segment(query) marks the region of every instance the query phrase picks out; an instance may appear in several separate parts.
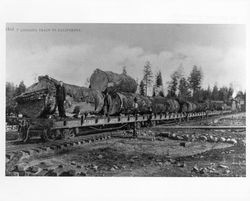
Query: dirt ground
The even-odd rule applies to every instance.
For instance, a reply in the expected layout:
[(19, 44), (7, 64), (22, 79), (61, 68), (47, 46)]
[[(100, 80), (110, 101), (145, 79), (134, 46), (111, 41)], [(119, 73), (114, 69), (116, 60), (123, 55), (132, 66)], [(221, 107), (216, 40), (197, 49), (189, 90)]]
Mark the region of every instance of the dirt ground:
[[(170, 130), (166, 128), (156, 128), (144, 129), (139, 132), (138, 138), (132, 138), (130, 130), (122, 136), (103, 141), (99, 141), (77, 147), (55, 154), (26, 158), (22, 159), (19, 163), (29, 174), (31, 176), (133, 176), (146, 177), (150, 176), (159, 177), (191, 177), (195, 176), (224, 177), (246, 177), (246, 146), (245, 144), (246, 130), (194, 130), (190, 129)], [(245, 113), (239, 114), (197, 122), (193, 122), (185, 123), (185, 125), (238, 125), (245, 126)], [(161, 135), (162, 133), (168, 136)]]

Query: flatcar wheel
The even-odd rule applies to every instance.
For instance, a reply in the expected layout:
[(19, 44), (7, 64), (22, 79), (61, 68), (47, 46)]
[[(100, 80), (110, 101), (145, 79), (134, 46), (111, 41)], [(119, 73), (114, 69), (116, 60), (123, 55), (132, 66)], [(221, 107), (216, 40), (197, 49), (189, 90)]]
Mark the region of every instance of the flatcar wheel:
[(75, 137), (75, 130), (73, 129), (64, 129), (63, 132), (63, 137), (66, 139), (70, 139)]
[(149, 122), (144, 122), (144, 127), (149, 127)]
[(141, 123), (140, 122), (136, 122), (136, 129), (141, 129)]
[(128, 131), (129, 130), (131, 129), (131, 124), (129, 122), (126, 127)]
[(57, 139), (60, 135), (60, 130), (49, 130), (51, 131), (47, 132), (48, 139), (49, 141), (53, 141)]
[(73, 129), (69, 129), (67, 137), (70, 139), (75, 137), (76, 133), (76, 130), (72, 128)]
[(42, 141), (46, 142), (46, 140), (47, 142), (49, 138), (48, 137), (48, 129), (44, 129), (41, 136)]
[(156, 121), (151, 121), (151, 125), (152, 127), (156, 126)]
[(52, 139), (62, 139), (63, 138), (63, 134), (61, 130), (60, 129), (56, 129), (52, 134), (52, 136), (51, 134)]

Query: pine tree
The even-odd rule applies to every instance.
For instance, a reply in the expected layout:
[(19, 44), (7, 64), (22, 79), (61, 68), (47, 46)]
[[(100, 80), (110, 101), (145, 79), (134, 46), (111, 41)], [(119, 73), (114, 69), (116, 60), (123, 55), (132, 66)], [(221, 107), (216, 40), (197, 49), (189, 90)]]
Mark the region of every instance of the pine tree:
[(155, 84), (153, 88), (153, 96), (160, 96), (164, 97), (163, 86), (162, 75), (160, 70), (156, 75), (155, 80)]
[(144, 71), (143, 69), (144, 75), (143, 79), (145, 86), (145, 94), (147, 97), (148, 93), (148, 89), (152, 84), (153, 79), (153, 75), (150, 62), (148, 61), (147, 61), (144, 67)]
[(229, 99), (228, 98), (229, 89), (226, 87), (221, 87), (219, 90), (218, 94), (219, 98), (218, 96), (219, 100), (221, 100), (225, 102)]
[(139, 91), (140, 95), (146, 96), (145, 95), (145, 84), (143, 80), (141, 80), (139, 87)]
[(212, 96), (212, 92), (210, 86), (210, 84), (207, 89), (207, 99), (210, 100), (211, 100)]
[(184, 78), (181, 78), (179, 84), (179, 88), (178, 86), (179, 92), (178, 97), (181, 99), (187, 100), (188, 99), (191, 97), (191, 93), (189, 88), (189, 84), (186, 79), (187, 78), (182, 77)]
[(156, 76), (156, 86), (158, 87), (163, 86), (162, 76), (161, 71), (159, 71)]
[(192, 70), (188, 79), (191, 90), (192, 88), (193, 96), (193, 100), (197, 100), (199, 96), (198, 95), (200, 88), (201, 88), (202, 76), (201, 67), (199, 70), (198, 67), (194, 65)]
[(214, 100), (219, 100), (219, 91), (217, 85), (218, 84), (215, 84), (212, 91), (211, 99)]
[(176, 97), (177, 93), (178, 85), (179, 80), (181, 76), (180, 72), (178, 72), (178, 70), (174, 72), (171, 76), (171, 81), (169, 83), (168, 89), (168, 93), (167, 97)]
[(202, 101), (211, 100), (211, 93), (212, 93), (209, 85), (207, 89), (202, 89), (202, 100), (204, 100)]

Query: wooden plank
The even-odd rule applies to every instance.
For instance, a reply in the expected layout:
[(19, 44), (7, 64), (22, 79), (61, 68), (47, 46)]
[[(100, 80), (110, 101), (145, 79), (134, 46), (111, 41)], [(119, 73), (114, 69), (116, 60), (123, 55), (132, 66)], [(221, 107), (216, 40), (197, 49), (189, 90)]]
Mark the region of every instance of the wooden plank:
[[(52, 129), (64, 128), (85, 127), (90, 126), (107, 125), (112, 124), (129, 123), (136, 122), (134, 121), (140, 122), (147, 121), (149, 117), (149, 115), (144, 115), (144, 119), (142, 114), (137, 116), (137, 120), (136, 121), (135, 116), (129, 115), (131, 116), (111, 117), (108, 119), (107, 117), (87, 118), (83, 120), (83, 123), (81, 123), (81, 119), (66, 119), (66, 122), (62, 121), (55, 121)], [(172, 120), (177, 119), (184, 118), (187, 116), (183, 114), (169, 113), (171, 114), (161, 114), (153, 115), (151, 120), (154, 121)], [(198, 126), (192, 126), (186, 127), (188, 126), (182, 127), (178, 126), (174, 127), (164, 126), (160, 126), (164, 128), (168, 128), (177, 129), (175, 128), (182, 129), (216, 129), (216, 128), (209, 126), (205, 127), (203, 126), (196, 127)], [(191, 117), (206, 116), (206, 112), (202, 112), (200, 113), (192, 113), (188, 114), (188, 117)], [(220, 112), (209, 112), (208, 115), (210, 116), (218, 114), (220, 114)], [(217, 129), (234, 129), (234, 127), (224, 128), (226, 127), (220, 127), (222, 128), (217, 127)]]

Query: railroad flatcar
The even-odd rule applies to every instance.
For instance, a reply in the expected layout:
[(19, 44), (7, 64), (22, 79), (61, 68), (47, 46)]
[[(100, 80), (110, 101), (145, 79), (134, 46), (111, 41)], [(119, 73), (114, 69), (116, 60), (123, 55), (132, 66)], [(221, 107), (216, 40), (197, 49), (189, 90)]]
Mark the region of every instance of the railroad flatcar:
[[(193, 103), (189, 101), (163, 97), (158, 96), (154, 97), (149, 97), (129, 92), (132, 88), (125, 88), (124, 84), (132, 78), (124, 76), (119, 76), (115, 78), (111, 76), (105, 77), (106, 74), (102, 72), (104, 82), (108, 82), (102, 90), (77, 86), (64, 83), (66, 94), (65, 112), (68, 118), (60, 119), (56, 117), (56, 87), (60, 82), (48, 76), (40, 76), (38, 82), (29, 87), (23, 94), (19, 95), (16, 99), (20, 111), (25, 117), (20, 127), (23, 134), (23, 141), (27, 141), (31, 135), (30, 133), (35, 133), (36, 130), (42, 131), (41, 135), (43, 139), (56, 138), (52, 136), (66, 136), (77, 135), (82, 128), (93, 127), (100, 130), (114, 125), (119, 127), (130, 126), (135, 123), (138, 125), (152, 125), (163, 120), (178, 120), (220, 114), (217, 110), (224, 110), (225, 108), (221, 102), (198, 103)], [(110, 88), (109, 81), (115, 82), (115, 84)], [(135, 98), (138, 106), (135, 110)], [(97, 87), (103, 79), (99, 79)], [(121, 84), (118, 80), (120, 79), (124, 81)], [(210, 110), (215, 112), (206, 113)], [(124, 91), (120, 90), (124, 87)], [(51, 117), (53, 114), (55, 118)], [(111, 72), (109, 75), (113, 75)]]

